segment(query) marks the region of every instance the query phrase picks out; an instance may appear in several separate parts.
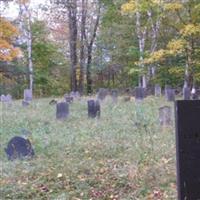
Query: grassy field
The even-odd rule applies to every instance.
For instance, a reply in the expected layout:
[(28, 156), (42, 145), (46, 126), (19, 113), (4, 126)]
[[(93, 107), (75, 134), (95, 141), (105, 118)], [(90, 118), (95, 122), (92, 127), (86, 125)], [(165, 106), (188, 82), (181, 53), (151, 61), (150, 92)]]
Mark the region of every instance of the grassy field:
[[(173, 110), (173, 103), (168, 103), (163, 99), (149, 97), (141, 103), (137, 103), (133, 100), (129, 102), (124, 102), (121, 98), (116, 105), (108, 98), (101, 105), (101, 119), (87, 119), (87, 99), (85, 98), (70, 105), (70, 116), (65, 122), (55, 120), (55, 106), (50, 106), (48, 103), (50, 99), (35, 99), (30, 106), (26, 108), (21, 107), (21, 101), (15, 101), (11, 107), (6, 107), (6, 105), (1, 105), (0, 152), (1, 174), (0, 181), (0, 197), (2, 200), (6, 199), (23, 200), (29, 199), (42, 200), (109, 200), (151, 200), (176, 199), (175, 153), (175, 143), (174, 126), (163, 129), (159, 126), (158, 113), (158, 107), (165, 105), (171, 105)], [(36, 157), (32, 160), (14, 161), (15, 162), (8, 161), (4, 149), (12, 136), (21, 135), (22, 128), (30, 130), (32, 134), (30, 138), (35, 150)]]

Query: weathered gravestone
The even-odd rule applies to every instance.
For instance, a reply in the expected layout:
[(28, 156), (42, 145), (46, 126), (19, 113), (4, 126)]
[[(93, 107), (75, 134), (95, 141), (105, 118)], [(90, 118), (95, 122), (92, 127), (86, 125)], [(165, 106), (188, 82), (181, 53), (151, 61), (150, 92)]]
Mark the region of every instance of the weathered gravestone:
[(59, 102), (61, 103), (57, 103), (56, 110), (56, 118), (60, 120), (63, 120), (67, 118), (69, 114), (69, 104), (66, 102)]
[(100, 88), (97, 95), (97, 99), (103, 101), (106, 97), (108, 93), (108, 90), (104, 88)]
[(127, 102), (131, 100), (131, 96), (126, 96), (122, 99), (126, 102)]
[(172, 124), (172, 112), (171, 107), (167, 106), (162, 106), (164, 107), (160, 107), (159, 110), (159, 121), (161, 126), (168, 126)]
[(142, 87), (136, 87), (135, 90), (135, 99), (138, 100), (143, 100), (145, 97), (145, 89)]
[(118, 98), (118, 90), (117, 89), (113, 89), (112, 91), (111, 89), (111, 94), (112, 100), (115, 104), (116, 103)]
[(190, 100), (191, 92), (190, 93), (190, 88), (186, 87), (184, 87), (183, 90), (183, 99), (186, 100)]
[(74, 99), (73, 96), (68, 95), (70, 94), (66, 94), (65, 93), (64, 98), (67, 103), (72, 103)]
[(57, 104), (57, 100), (53, 99), (49, 102), (49, 105), (53, 105)]
[(170, 87), (172, 86), (166, 85), (165, 88), (165, 97), (167, 101), (175, 101), (175, 90)]
[(1, 102), (8, 103), (10, 106), (12, 102), (12, 96), (9, 94), (8, 93), (5, 97), (5, 95), (1, 95)]
[(24, 92), (24, 101), (32, 101), (32, 90), (30, 89), (25, 89)]
[(94, 118), (98, 117), (99, 119), (100, 115), (100, 104), (98, 100), (94, 101), (96, 100), (88, 100), (87, 104), (88, 102), (88, 117), (90, 118)]
[(162, 89), (161, 89), (160, 85), (156, 84), (154, 90), (154, 94), (156, 97), (160, 97), (162, 93)]
[(15, 136), (8, 142), (7, 148), (5, 148), (5, 151), (7, 155), (8, 159), (8, 160), (21, 159), (25, 158), (26, 157), (33, 157), (34, 155), (34, 151), (30, 142), (28, 139), (24, 139), (23, 137)]
[(22, 106), (25, 107), (30, 105), (29, 101), (22, 100)]
[(183, 100), (181, 101), (176, 101), (175, 107), (176, 119), (176, 137), (177, 169), (177, 174), (178, 196), (179, 200), (200, 200), (200, 101), (198, 100), (191, 101), (187, 100)]

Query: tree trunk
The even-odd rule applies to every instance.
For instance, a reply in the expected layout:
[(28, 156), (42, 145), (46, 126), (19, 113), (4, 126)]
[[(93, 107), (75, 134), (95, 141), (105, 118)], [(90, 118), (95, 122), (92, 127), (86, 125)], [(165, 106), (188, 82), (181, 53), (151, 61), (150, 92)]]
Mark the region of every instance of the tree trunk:
[(87, 94), (91, 94), (92, 92), (92, 84), (91, 69), (92, 55), (92, 46), (91, 46), (89, 47), (88, 48), (88, 52), (87, 65), (86, 69), (87, 69), (86, 75), (87, 79)]
[(28, 20), (28, 28), (27, 26), (28, 31), (27, 46), (28, 58), (28, 62), (29, 78), (29, 88), (32, 92), (33, 90), (33, 69), (32, 54), (32, 39), (31, 24), (31, 20), (29, 15)]
[[(139, 47), (140, 59), (139, 57), (140, 64), (140, 68), (143, 70), (144, 70), (144, 62), (143, 64), (144, 56), (145, 41), (146, 37), (146, 31), (147, 27), (143, 28), (145, 29), (143, 31), (141, 27), (140, 17), (141, 19), (140, 13), (138, 10), (136, 13), (136, 30), (138, 39)], [(146, 76), (143, 71), (143, 75), (142, 73), (142, 75), (140, 75), (139, 80), (139, 86), (145, 88), (146, 88), (147, 84), (146, 80)]]
[(84, 42), (85, 32), (86, 19), (87, 11), (86, 6), (87, 8), (87, 1), (83, 0), (82, 0), (82, 4), (81, 19), (81, 33), (79, 34), (81, 34), (80, 38), (81, 36), (80, 43), (80, 69), (79, 86), (79, 91), (82, 95), (83, 94), (84, 88), (84, 72), (85, 60), (85, 56), (84, 52), (85, 48)]
[(68, 8), (69, 27), (69, 37), (70, 55), (71, 68), (70, 71), (70, 85), (71, 91), (77, 91), (77, 79), (76, 75), (77, 61), (77, 1), (75, 0), (73, 1), (73, 5), (69, 5)]
[[(88, 46), (87, 44), (87, 64), (86, 69), (87, 89), (87, 93), (90, 94), (93, 92), (92, 85), (91, 67), (92, 61), (92, 56), (93, 46), (97, 33), (98, 25), (99, 27), (100, 14), (101, 6), (99, 1), (98, 4), (98, 8), (97, 15), (94, 26), (93, 32), (92, 32), (90, 41), (88, 43), (88, 39), (89, 38), (85, 38), (87, 42)], [(84, 36), (86, 37), (86, 35)]]

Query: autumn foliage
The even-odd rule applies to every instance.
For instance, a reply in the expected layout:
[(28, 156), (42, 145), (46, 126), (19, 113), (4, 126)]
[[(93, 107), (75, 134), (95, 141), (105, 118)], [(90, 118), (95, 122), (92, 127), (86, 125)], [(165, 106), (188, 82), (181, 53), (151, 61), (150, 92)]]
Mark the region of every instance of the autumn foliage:
[(14, 39), (18, 34), (18, 30), (8, 21), (5, 18), (1, 17), (0, 18), (0, 61), (11, 61), (15, 58), (20, 54), (20, 50), (19, 49), (14, 47), (13, 45), (13, 41)]

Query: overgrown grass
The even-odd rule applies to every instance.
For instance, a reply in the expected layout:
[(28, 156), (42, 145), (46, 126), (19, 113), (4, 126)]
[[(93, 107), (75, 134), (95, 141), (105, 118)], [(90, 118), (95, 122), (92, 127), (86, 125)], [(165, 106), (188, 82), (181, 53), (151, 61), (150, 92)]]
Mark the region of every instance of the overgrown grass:
[[(24, 109), (21, 105), (21, 101), (15, 101), (11, 107), (2, 106), (1, 113), (2, 119), (0, 132), (1, 136), (0, 153), (1, 170), (0, 189), (1, 199), (11, 199), (22, 200), (26, 199), (73, 200), (87, 200), (91, 199), (96, 200), (100, 199), (103, 200), (114, 199), (118, 200), (176, 199), (175, 174), (175, 144), (174, 127), (170, 127), (163, 129), (159, 126), (158, 113), (158, 107), (169, 104), (173, 108), (173, 104), (170, 104), (159, 98), (148, 97), (141, 103), (137, 103), (133, 100), (129, 102), (123, 102), (121, 98), (116, 105), (109, 98), (101, 104), (101, 119), (87, 119), (87, 103), (85, 98), (70, 105), (70, 117), (64, 122), (55, 120), (55, 106), (50, 106), (48, 103), (51, 99), (35, 99), (30, 106)], [(12, 162), (7, 160), (4, 148), (11, 137), (16, 135), (20, 135), (23, 128), (30, 130), (33, 133), (30, 139), (35, 149), (36, 157), (31, 160), (16, 161)]]

